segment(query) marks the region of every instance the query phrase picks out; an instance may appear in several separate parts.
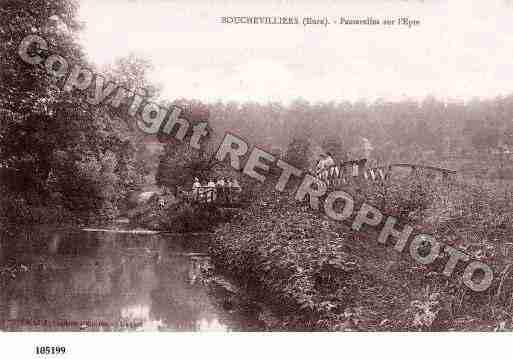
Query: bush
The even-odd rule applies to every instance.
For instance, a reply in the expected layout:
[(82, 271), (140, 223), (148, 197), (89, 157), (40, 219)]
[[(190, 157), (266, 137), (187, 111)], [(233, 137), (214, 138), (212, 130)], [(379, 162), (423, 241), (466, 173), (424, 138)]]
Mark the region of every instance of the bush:
[(19, 196), (14, 193), (4, 190), (0, 190), (0, 194), (2, 197), (2, 204), (0, 207), (0, 223), (6, 224), (41, 224), (59, 222), (71, 220), (73, 214), (61, 205), (57, 204), (49, 206), (38, 203), (30, 203), (26, 197)]
[(301, 205), (285, 194), (261, 190), (257, 200), (236, 217), (234, 222), (220, 227), (212, 244), (212, 256), (217, 265), (258, 296), (262, 300), (271, 304), (281, 316), (281, 329), (349, 330), (470, 330), (478, 326), (484, 330), (504, 327), (505, 313), (510, 312), (513, 295), (513, 276), (510, 239), (512, 233), (513, 207), (511, 192), (498, 191), (491, 186), (417, 178), (348, 188), (355, 200), (355, 208), (364, 201), (373, 205), (426, 233), (433, 233), (438, 240), (448, 243), (488, 263), (496, 272), (496, 281), (486, 293), (474, 293), (463, 285), (457, 272), (453, 278), (448, 279), (437, 269), (418, 264), (408, 256), (401, 256), (392, 249), (378, 243), (370, 231), (353, 232), (344, 224), (328, 221), (318, 212)]
[(264, 302), (273, 307), (281, 314), (283, 328), (299, 330), (310, 329), (329, 330), (346, 321), (344, 311), (355, 305), (360, 286), (363, 280), (359, 270), (360, 266), (358, 258), (349, 254), (344, 251), (344, 240), (336, 233), (327, 229), (325, 221), (319, 219), (316, 214), (298, 209), (297, 204), (283, 196), (275, 195), (270, 197), (265, 196), (238, 215), (233, 223), (228, 223), (216, 229), (216, 235), (211, 244), (211, 253), (216, 265)]
[(166, 209), (161, 213), (159, 213), (159, 229), (174, 232), (184, 233), (195, 232), (208, 232), (213, 230), (215, 226), (222, 222), (229, 221), (233, 213), (232, 211), (220, 208), (214, 205), (206, 204), (192, 205), (185, 202), (181, 202)]

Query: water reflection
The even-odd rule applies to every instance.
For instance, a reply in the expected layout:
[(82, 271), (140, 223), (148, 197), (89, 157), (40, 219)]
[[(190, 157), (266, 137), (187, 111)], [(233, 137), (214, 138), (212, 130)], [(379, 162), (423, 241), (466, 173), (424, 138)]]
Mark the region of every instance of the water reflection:
[(11, 270), (0, 274), (0, 328), (4, 330), (123, 330), (220, 331), (249, 329), (252, 325), (244, 318), (238, 318), (223, 309), (222, 298), (216, 297), (210, 289), (205, 273), (211, 270), (208, 256), (197, 253), (188, 256), (186, 246), (179, 244), (188, 238), (171, 238), (156, 234), (143, 234), (68, 230), (64, 231), (41, 229), (26, 231), (11, 238), (4, 238), (0, 241), (1, 267)]

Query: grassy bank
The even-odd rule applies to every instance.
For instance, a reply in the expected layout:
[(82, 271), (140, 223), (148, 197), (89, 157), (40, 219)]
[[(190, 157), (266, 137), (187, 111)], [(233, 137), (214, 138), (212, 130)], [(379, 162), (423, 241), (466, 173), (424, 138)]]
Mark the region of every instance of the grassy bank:
[(286, 196), (277, 196), (269, 193), (240, 213), (233, 221), (218, 228), (211, 245), (211, 253), (216, 267), (224, 271), (258, 299), (264, 302), (280, 313), (280, 321), (274, 329), (318, 330), (348, 329), (353, 327), (352, 314), (360, 300), (360, 289), (363, 283), (368, 283), (374, 280), (362, 268), (361, 257), (350, 254), (346, 243), (349, 239), (348, 235), (333, 230), (326, 221), (318, 217), (316, 213), (300, 208)]
[(376, 242), (379, 228), (355, 232), (351, 231), (347, 223), (334, 222), (317, 212), (299, 205), (287, 194), (279, 195), (270, 191), (261, 191), (259, 198), (230, 222), (219, 227), (211, 244), (211, 253), (216, 265), (258, 298), (271, 306), (281, 317), (274, 329), (316, 330), (511, 330), (513, 325), (510, 313), (513, 283), (511, 279), (511, 254), (502, 250), (508, 245), (511, 232), (511, 202), (504, 193), (496, 194), (483, 188), (463, 184), (455, 185), (447, 190), (435, 183), (408, 180), (404, 182), (399, 181), (387, 188), (365, 187), (352, 191), (357, 204), (365, 201), (377, 206), (384, 205), (383, 212), (397, 216), (402, 223), (410, 223), (418, 230), (434, 234), (437, 239), (471, 253), (476, 258), (486, 261), (495, 270), (495, 281), (490, 289), (481, 293), (473, 292), (461, 283), (461, 269), (448, 279), (440, 273), (448, 257), (442, 257), (430, 266), (421, 265), (411, 259), (407, 252), (398, 255), (391, 247)]

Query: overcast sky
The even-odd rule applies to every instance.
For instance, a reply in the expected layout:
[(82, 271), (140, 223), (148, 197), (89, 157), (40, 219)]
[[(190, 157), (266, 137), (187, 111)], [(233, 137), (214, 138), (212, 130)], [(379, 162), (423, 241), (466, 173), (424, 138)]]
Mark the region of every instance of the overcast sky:
[[(97, 64), (110, 63), (114, 58), (134, 52), (151, 59), (156, 67), (154, 78), (164, 86), (163, 97), (171, 99), (179, 97), (194, 98), (206, 101), (281, 101), (285, 103), (299, 97), (312, 101), (330, 101), (368, 99), (399, 100), (405, 97), (421, 98), (429, 94), (442, 98), (469, 99), (473, 97), (492, 97), (513, 92), (513, 7), (508, 0), (400, 1), (345, 1), (335, 5), (335, 1), (239, 1), (237, 5), (229, 1), (115, 0), (82, 0), (80, 18), (87, 23), (81, 40), (90, 58)], [(220, 22), (221, 16), (300, 16), (326, 16), (331, 21), (341, 16), (351, 18), (371, 16), (378, 19), (406, 16), (420, 20), (420, 26), (410, 28), (398, 26), (337, 25), (322, 26), (284, 25), (227, 25)]]

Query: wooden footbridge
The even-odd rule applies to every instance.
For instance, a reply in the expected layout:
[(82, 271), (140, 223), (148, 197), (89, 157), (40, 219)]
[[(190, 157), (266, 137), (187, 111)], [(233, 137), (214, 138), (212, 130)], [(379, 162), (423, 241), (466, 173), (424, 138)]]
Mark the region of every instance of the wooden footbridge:
[[(417, 164), (395, 163), (386, 166), (366, 167), (367, 159), (360, 159), (340, 163), (323, 169), (313, 175), (324, 181), (330, 190), (353, 184), (360, 185), (365, 182), (381, 183), (392, 179), (401, 171), (404, 176), (404, 170), (398, 169), (406, 169), (409, 176), (424, 176), (430, 179), (440, 179), (445, 182), (455, 175), (457, 171), (438, 167)], [(128, 211), (127, 216), (131, 218), (142, 215), (151, 211), (157, 207), (165, 208), (167, 205), (183, 201), (195, 205), (202, 205), (222, 207), (235, 207), (240, 205), (242, 191), (240, 187), (223, 187), (201, 186), (189, 191), (182, 191), (176, 197), (171, 195), (165, 196), (156, 192), (144, 192), (140, 194), (148, 197), (135, 208)]]
[(431, 179), (438, 179), (447, 180), (453, 177), (457, 171), (438, 167), (415, 164), (401, 163), (394, 163), (386, 166), (370, 167), (366, 167), (367, 159), (359, 159), (350, 161), (342, 162), (326, 168), (316, 173), (316, 176), (325, 182), (330, 188), (337, 187), (352, 183), (356, 181), (363, 181), (382, 182), (394, 178), (399, 169), (405, 168), (409, 170), (409, 176), (414, 176), (421, 175)]
[(227, 187), (216, 187), (202, 186), (196, 188), (189, 192), (183, 192), (183, 198), (188, 202), (194, 204), (210, 204), (220, 206), (230, 206), (240, 202), (242, 190), (240, 187), (233, 188)]

